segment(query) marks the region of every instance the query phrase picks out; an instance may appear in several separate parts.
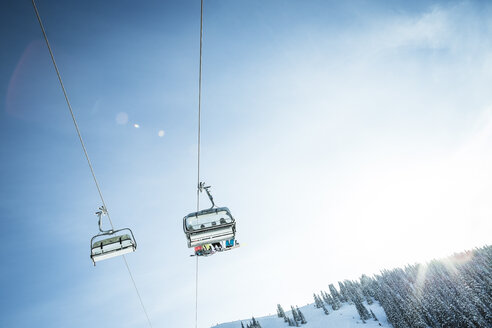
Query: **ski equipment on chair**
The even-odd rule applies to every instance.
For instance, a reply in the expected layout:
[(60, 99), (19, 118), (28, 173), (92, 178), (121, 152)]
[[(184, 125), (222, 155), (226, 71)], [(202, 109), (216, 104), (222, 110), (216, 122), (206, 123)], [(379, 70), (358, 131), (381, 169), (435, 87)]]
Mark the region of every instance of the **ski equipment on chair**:
[[(216, 207), (212, 196), (209, 190), (211, 186), (205, 186), (205, 183), (200, 182), (198, 187), (200, 192), (205, 191), (212, 205), (209, 209), (202, 210), (188, 214), (183, 220), (183, 228), (187, 238), (189, 248), (195, 247), (195, 251), (200, 246), (205, 246), (206, 249), (208, 245), (215, 244), (214, 249), (210, 249), (210, 253), (200, 248), (195, 252), (197, 256), (210, 255), (228, 249), (234, 244), (238, 246), (239, 244), (235, 243), (236, 222), (230, 211), (227, 207)], [(222, 247), (222, 241), (228, 241), (227, 247)]]

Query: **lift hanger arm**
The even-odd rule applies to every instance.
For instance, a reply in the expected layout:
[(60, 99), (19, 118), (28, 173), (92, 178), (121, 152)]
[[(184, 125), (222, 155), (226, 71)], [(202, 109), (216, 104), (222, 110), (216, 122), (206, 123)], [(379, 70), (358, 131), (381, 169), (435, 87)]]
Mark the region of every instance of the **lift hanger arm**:
[(107, 210), (104, 205), (98, 208), (100, 210), (95, 213), (98, 217), (98, 224), (100, 232), (105, 233), (112, 233), (113, 231), (113, 229), (105, 230), (103, 230), (102, 225), (102, 219), (103, 215), (107, 215)]
[(212, 187), (210, 186), (205, 186), (205, 182), (200, 182), (198, 188), (200, 192), (204, 192), (202, 191), (205, 190), (208, 196), (208, 197), (212, 204), (211, 208), (214, 208), (216, 206), (214, 202), (213, 197), (208, 189)]

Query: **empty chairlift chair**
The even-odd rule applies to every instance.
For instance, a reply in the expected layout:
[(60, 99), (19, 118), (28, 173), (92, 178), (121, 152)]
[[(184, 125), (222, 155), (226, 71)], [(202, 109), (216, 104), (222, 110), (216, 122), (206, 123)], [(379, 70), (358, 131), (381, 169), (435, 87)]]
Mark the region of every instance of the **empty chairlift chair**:
[(200, 183), (199, 188), (200, 191), (205, 190), (212, 204), (211, 208), (191, 213), (184, 217), (183, 222), (183, 228), (186, 235), (189, 248), (225, 241), (233, 242), (234, 244), (236, 229), (236, 223), (230, 211), (227, 207), (215, 207), (213, 198), (209, 191), (210, 186), (205, 187), (203, 183)]
[[(104, 206), (99, 208), (99, 211), (95, 213), (98, 217), (99, 233), (91, 239), (91, 258), (95, 266), (96, 262), (118, 256), (135, 251), (137, 246), (133, 233), (130, 228), (125, 228), (117, 230), (109, 229), (111, 230), (102, 230), (102, 216), (108, 214)], [(123, 233), (123, 231), (128, 231), (128, 233)]]

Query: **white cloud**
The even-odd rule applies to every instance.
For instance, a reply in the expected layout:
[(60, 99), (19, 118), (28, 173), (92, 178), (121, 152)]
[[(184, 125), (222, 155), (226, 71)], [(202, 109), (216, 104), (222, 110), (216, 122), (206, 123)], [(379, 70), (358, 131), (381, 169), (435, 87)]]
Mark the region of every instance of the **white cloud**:
[(397, 48), (400, 47), (423, 48), (436, 49), (448, 47), (452, 38), (453, 24), (450, 22), (449, 11), (435, 6), (431, 11), (414, 17), (399, 17), (380, 26), (380, 42), (383, 47)]

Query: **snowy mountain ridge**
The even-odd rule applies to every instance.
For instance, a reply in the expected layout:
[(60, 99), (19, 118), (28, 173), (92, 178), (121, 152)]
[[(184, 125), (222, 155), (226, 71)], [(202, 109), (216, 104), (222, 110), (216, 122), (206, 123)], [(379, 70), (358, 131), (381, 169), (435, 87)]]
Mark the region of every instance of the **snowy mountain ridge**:
[[(314, 303), (299, 308), (305, 316), (307, 323), (305, 324), (298, 323), (299, 327), (308, 328), (325, 328), (329, 327), (344, 328), (361, 328), (384, 327), (392, 327), (392, 325), (388, 322), (383, 308), (376, 302), (371, 305), (363, 303), (368, 309), (372, 310), (378, 320), (378, 322), (372, 318), (363, 323), (359, 316), (357, 309), (354, 304), (343, 304), (341, 308), (335, 311), (329, 311), (328, 315), (325, 314), (322, 308), (316, 308)], [(251, 328), (284, 328), (290, 326), (283, 318), (276, 315), (272, 315), (258, 318), (254, 320), (260, 324), (255, 326), (252, 318), (243, 320), (220, 324), (212, 327), (215, 328), (247, 328), (249, 324)], [(293, 317), (292, 311), (285, 311), (286, 315), (291, 318)]]
[(492, 246), (485, 246), (438, 260), (433, 260), (425, 264), (415, 264), (391, 270), (384, 270), (372, 277), (363, 274), (358, 281), (347, 280), (338, 282), (338, 289), (331, 283), (328, 290), (313, 294), (314, 303), (300, 308), (291, 307), (291, 311), (285, 311), (279, 303), (277, 307), (277, 315), (254, 318), (213, 326), (219, 328), (277, 328), (291, 326), (310, 328), (343, 327), (351, 328), (360, 327), (426, 328), (431, 327), (492, 327)]

